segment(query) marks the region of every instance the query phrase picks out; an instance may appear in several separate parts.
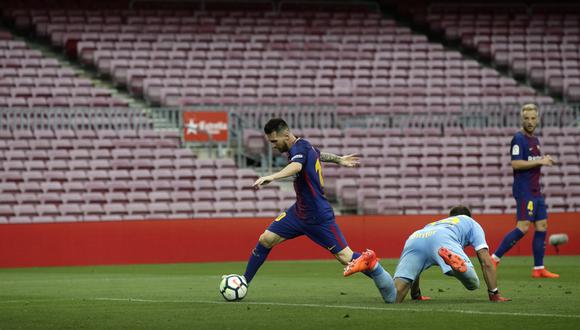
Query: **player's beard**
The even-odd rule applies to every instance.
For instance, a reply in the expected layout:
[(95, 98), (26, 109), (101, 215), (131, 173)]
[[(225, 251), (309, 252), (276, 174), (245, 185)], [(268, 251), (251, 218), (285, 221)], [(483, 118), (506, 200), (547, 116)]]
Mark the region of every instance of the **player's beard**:
[(274, 149), (278, 150), (278, 152), (283, 153), (287, 152), (290, 149), (285, 145), (287, 144), (283, 144), (283, 145), (278, 146)]
[(284, 146), (278, 149), (278, 150), (280, 153), (284, 153), (290, 150), (289, 149), (288, 147), (284, 145)]
[(529, 125), (523, 125), (523, 128), (525, 132), (529, 135), (533, 135), (534, 132), (537, 126), (538, 125), (530, 125), (532, 127), (528, 127)]

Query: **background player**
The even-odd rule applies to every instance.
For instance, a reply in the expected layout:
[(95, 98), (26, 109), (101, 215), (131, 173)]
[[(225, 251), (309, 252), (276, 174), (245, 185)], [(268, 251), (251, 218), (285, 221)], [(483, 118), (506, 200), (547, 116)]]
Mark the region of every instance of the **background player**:
[(289, 239), (304, 235), (333, 254), (339, 262), (346, 266), (344, 275), (348, 276), (353, 273), (361, 271), (374, 280), (384, 300), (388, 302), (394, 301), (395, 295), (391, 276), (379, 264), (374, 251), (368, 250), (362, 253), (353, 252), (348, 245), (335, 220), (333, 209), (325, 197), (323, 189), (324, 183), (321, 162), (331, 162), (348, 167), (354, 167), (359, 165), (359, 158), (355, 155), (338, 156), (328, 153), (322, 153), (311, 145), (307, 140), (294, 136), (285, 121), (281, 119), (271, 119), (264, 127), (265, 134), (272, 147), (283, 153), (288, 152), (289, 164), (279, 172), (258, 178), (253, 185), (257, 188), (279, 179), (294, 176), (294, 187), (297, 198), (297, 202), (276, 218), (259, 238), (258, 243), (250, 256), (244, 276), (249, 284), (273, 247)]
[(516, 228), (506, 235), (492, 257), (493, 263), (497, 266), (501, 257), (515, 245), (529, 230), (530, 222), (534, 222), (535, 231), (532, 246), (534, 258), (534, 267), (532, 271), (532, 278), (556, 278), (560, 276), (545, 269), (543, 261), (545, 252), (545, 243), (547, 227), (547, 210), (544, 199), (540, 190), (540, 170), (542, 166), (552, 166), (555, 162), (549, 154), (542, 158), (539, 139), (533, 134), (538, 124), (538, 108), (533, 104), (527, 104), (522, 107), (521, 113), (522, 129), (515, 134), (511, 142), (511, 162), (514, 178), (512, 190), (516, 203)]
[(497, 288), (496, 275), (489, 253), (483, 229), (476, 221), (472, 219), (470, 210), (466, 207), (461, 205), (453, 208), (450, 212), (450, 217), (429, 224), (410, 235), (405, 244), (399, 263), (395, 272), (394, 282), (397, 292), (396, 303), (402, 302), (407, 294), (411, 289), (411, 298), (419, 300), (425, 300), (429, 298), (421, 296), (419, 284), (419, 275), (434, 264), (440, 266), (444, 274), (456, 277), (469, 290), (476, 290), (479, 286), (479, 280), (471, 262), (463, 250), (464, 246), (473, 246), (477, 254), (488, 290), (489, 300), (496, 302), (502, 302), (512, 300), (501, 296)]

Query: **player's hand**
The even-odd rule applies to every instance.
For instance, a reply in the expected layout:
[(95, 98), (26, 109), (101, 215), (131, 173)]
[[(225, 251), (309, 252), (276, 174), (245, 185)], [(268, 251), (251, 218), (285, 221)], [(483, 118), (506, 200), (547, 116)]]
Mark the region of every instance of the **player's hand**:
[(556, 164), (555, 158), (554, 160), (550, 155), (547, 155), (542, 159), (546, 161), (546, 164), (544, 165), (551, 166), (552, 166)]
[(488, 293), (489, 295), (489, 300), (493, 302), (505, 302), (513, 300), (509, 298), (505, 298), (500, 295), (498, 291), (497, 293)]
[(356, 167), (360, 165), (360, 159), (358, 155), (356, 154), (352, 154), (348, 155), (340, 156), (338, 164), (345, 167)]
[(432, 298), (431, 297), (419, 295), (420, 296), (410, 298), (413, 300), (422, 301), (424, 301), (431, 300)]
[(423, 301), (431, 300), (431, 297), (425, 296), (424, 297), (421, 293), (421, 290), (417, 287), (418, 288), (413, 288), (411, 289), (411, 293), (410, 295), (412, 300)]
[(259, 178), (254, 182), (253, 187), (257, 189), (261, 186), (266, 185), (275, 180), (270, 176), (265, 176)]

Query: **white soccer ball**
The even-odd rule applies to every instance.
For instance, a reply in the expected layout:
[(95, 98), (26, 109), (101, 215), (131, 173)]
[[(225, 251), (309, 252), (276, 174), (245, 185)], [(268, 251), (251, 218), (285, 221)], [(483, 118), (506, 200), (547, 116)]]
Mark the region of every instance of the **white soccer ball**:
[(244, 276), (234, 274), (226, 275), (223, 276), (219, 286), (220, 292), (226, 301), (237, 301), (242, 300), (245, 296), (248, 289), (248, 285), (246, 281)]
[(549, 240), (550, 245), (552, 245), (556, 246), (564, 244), (568, 242), (568, 238), (567, 234), (561, 233), (556, 234), (550, 235)]

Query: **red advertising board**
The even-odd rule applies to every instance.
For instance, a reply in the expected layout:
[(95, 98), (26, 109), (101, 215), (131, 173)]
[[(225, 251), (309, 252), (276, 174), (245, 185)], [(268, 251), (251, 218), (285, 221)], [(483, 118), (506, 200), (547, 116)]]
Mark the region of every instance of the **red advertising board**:
[(209, 141), (226, 142), (228, 138), (228, 113), (224, 111), (222, 112), (214, 112), (206, 111), (204, 112), (194, 111), (183, 113), (184, 135), (184, 141), (189, 142), (205, 142)]
[[(271, 222), (272, 218), (244, 219), (240, 218), (214, 219), (75, 222), (24, 224), (0, 224), (0, 268), (21, 267), (91, 265), (196, 262), (246, 261), (260, 236)], [(371, 247), (381, 258), (399, 258), (406, 239), (413, 231), (445, 215), (410, 215), (406, 216), (338, 216), (337, 222), (352, 248), (358, 251)], [(287, 241), (273, 249), (268, 260), (333, 259), (329, 251), (318, 246), (306, 237)], [(551, 213), (549, 220), (549, 233), (566, 233), (570, 238), (569, 242), (559, 247), (560, 255), (580, 255), (580, 227), (578, 223), (580, 213)], [(507, 232), (514, 229), (515, 223), (513, 214), (495, 215), (475, 215), (475, 217), (484, 229), (491, 251), (495, 250)], [(533, 232), (529, 232), (510, 252), (506, 256), (531, 256)], [(554, 247), (549, 244), (546, 248), (546, 255), (554, 255), (558, 253)], [(473, 248), (467, 248), (467, 254), (473, 256)], [(530, 268), (533, 261), (530, 257)]]

